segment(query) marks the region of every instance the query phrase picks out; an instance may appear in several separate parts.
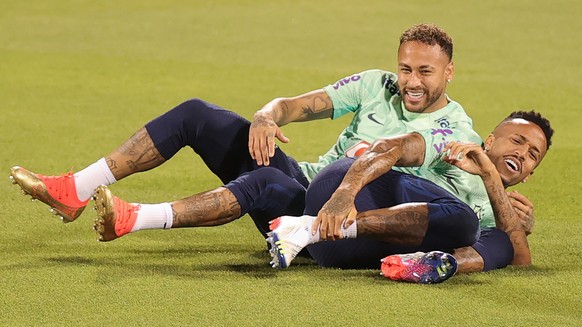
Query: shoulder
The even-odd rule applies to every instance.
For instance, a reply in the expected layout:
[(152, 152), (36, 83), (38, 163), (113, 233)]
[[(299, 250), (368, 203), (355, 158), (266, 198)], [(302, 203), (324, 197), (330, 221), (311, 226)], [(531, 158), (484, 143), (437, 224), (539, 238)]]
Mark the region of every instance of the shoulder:
[(390, 96), (399, 94), (398, 86), (397, 83), (398, 77), (395, 73), (379, 69), (370, 69), (360, 73), (364, 82), (372, 85), (380, 89), (384, 89), (388, 92)]

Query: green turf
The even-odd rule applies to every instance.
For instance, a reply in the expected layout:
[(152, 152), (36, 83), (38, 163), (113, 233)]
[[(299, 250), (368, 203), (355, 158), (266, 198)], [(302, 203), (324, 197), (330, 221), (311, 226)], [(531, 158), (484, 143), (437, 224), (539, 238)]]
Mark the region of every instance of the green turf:
[[(399, 33), (416, 22), (434, 22), (444, 27), (455, 39), (456, 76), (447, 93), (465, 106), (483, 136), (511, 110), (536, 108), (551, 119), (556, 130), (554, 145), (530, 182), (517, 188), (536, 203), (537, 226), (530, 240), (535, 265), (528, 269), (511, 269), (456, 277), (440, 285), (423, 286), (390, 282), (379, 277), (377, 271), (322, 269), (305, 260), (283, 272), (270, 269), (262, 241), (248, 217), (218, 228), (140, 232), (107, 244), (98, 243), (91, 229), (93, 214), (89, 210), (76, 222), (65, 226), (52, 217), (45, 206), (31, 202), (7, 181), (1, 183), (0, 266), (0, 326), (150, 325), (249, 326), (285, 325), (456, 326), (573, 326), (582, 324), (580, 180), (575, 170), (582, 158), (579, 131), (581, 120), (582, 85), (577, 78), (582, 68), (580, 1), (329, 1), (186, 1), (182, 0), (130, 1), (14, 1), (0, 0), (0, 166), (7, 178), (10, 166), (21, 165), (45, 175), (79, 169), (104, 156), (144, 123), (186, 99), (198, 96), (248, 116), (274, 97), (295, 95), (323, 86), (349, 74), (371, 68), (394, 69)], [(168, 201), (218, 186), (220, 182), (186, 149), (162, 167), (111, 186), (114, 192), (127, 200), (145, 202)], [(292, 141), (283, 150), (301, 160), (314, 160), (334, 142), (346, 119), (289, 125), (283, 130)]]

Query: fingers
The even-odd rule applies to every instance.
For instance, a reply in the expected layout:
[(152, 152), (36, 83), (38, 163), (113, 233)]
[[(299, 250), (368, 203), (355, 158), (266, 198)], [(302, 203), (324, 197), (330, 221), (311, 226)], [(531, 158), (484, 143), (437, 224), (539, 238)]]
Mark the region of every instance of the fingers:
[[(355, 222), (357, 214), (357, 211), (355, 207), (352, 207), (352, 208), (348, 214), (347, 218), (344, 221), (343, 228), (346, 229)], [(341, 236), (344, 237), (344, 235)]]
[(284, 143), (288, 143), (289, 139), (283, 134), (279, 128), (271, 126), (267, 128), (251, 128), (249, 135), (249, 141), (248, 145), (251, 158), (255, 160), (258, 165), (263, 165), (267, 166), (270, 164), (270, 160), (275, 154), (276, 144), (275, 137)]
[(279, 127), (276, 131), (276, 135), (275, 136), (283, 143), (288, 143), (289, 141), (289, 140), (283, 133)]
[(341, 239), (345, 237), (342, 232), (342, 227), (346, 229), (355, 222), (357, 214), (356, 208), (352, 208), (347, 216), (341, 215), (337, 215), (327, 214), (322, 211), (321, 210), (312, 227), (311, 232), (314, 236), (319, 228), (320, 240), (337, 240)]
[(270, 159), (274, 154), (275, 141), (274, 140), (274, 132), (268, 132), (267, 134), (261, 133), (254, 133), (249, 136), (249, 151), (251, 158), (255, 160), (258, 165), (264, 165), (266, 166), (270, 164)]
[(514, 209), (521, 215), (529, 218), (533, 217), (533, 213), (534, 207), (532, 202), (525, 196), (521, 194), (516, 191), (512, 191), (507, 193), (507, 194)]
[(521, 202), (514, 199), (510, 197), (510, 202), (511, 204), (518, 214), (525, 214), (528, 212), (529, 208)]
[(516, 191), (512, 191), (507, 193), (510, 200), (511, 204), (515, 211), (525, 231), (526, 235), (528, 235), (532, 232), (535, 220), (534, 217), (534, 210), (532, 202), (525, 196), (520, 194)]
[(320, 212), (314, 224), (314, 228), (316, 231), (317, 225), (319, 226), (320, 240), (324, 241), (327, 240), (335, 240), (335, 234), (334, 236), (335, 228), (335, 220), (333, 216), (331, 217), (324, 213)]
[[(322, 219), (320, 214), (318, 214), (318, 215), (312, 226), (312, 228), (311, 232), (312, 236), (315, 235), (320, 227)], [(321, 232), (320, 234), (320, 240), (321, 238)]]
[(510, 191), (512, 192), (508, 192), (507, 194), (510, 198), (520, 202), (529, 207), (532, 207), (533, 209), (533, 203), (524, 195), (523, 195), (516, 191)]
[(448, 154), (445, 156), (445, 160), (449, 162), (453, 162), (460, 161), (464, 160), (468, 155), (475, 151), (478, 151), (481, 147), (476, 144), (472, 143), (454, 142), (450, 142), (444, 147)]

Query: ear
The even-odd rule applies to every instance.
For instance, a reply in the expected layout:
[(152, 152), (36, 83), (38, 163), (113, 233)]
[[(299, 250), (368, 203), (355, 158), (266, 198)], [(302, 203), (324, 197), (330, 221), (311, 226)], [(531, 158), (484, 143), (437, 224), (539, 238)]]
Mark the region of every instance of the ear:
[(532, 176), (534, 172), (533, 171), (520, 182), (525, 183), (526, 183), (528, 179)]
[(452, 81), (454, 76), (454, 62), (452, 61), (450, 61), (447, 65), (445, 69), (445, 79), (449, 81)]
[(486, 151), (491, 149), (493, 144), (495, 140), (495, 136), (493, 134), (489, 134), (489, 135), (485, 141), (485, 147)]

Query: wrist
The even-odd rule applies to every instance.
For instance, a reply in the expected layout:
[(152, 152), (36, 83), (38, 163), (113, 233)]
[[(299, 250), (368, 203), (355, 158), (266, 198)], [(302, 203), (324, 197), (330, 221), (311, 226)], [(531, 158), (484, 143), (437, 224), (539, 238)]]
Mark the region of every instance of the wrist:
[(354, 185), (341, 185), (335, 190), (337, 191), (333, 193), (341, 194), (340, 193), (344, 195), (345, 196), (349, 196), (353, 198), (355, 198), (358, 192), (359, 192), (359, 188)]
[(482, 170), (482, 172), (480, 176), (484, 179), (499, 178), (500, 178), (500, 174), (499, 173), (496, 169), (494, 165), (490, 165)]

